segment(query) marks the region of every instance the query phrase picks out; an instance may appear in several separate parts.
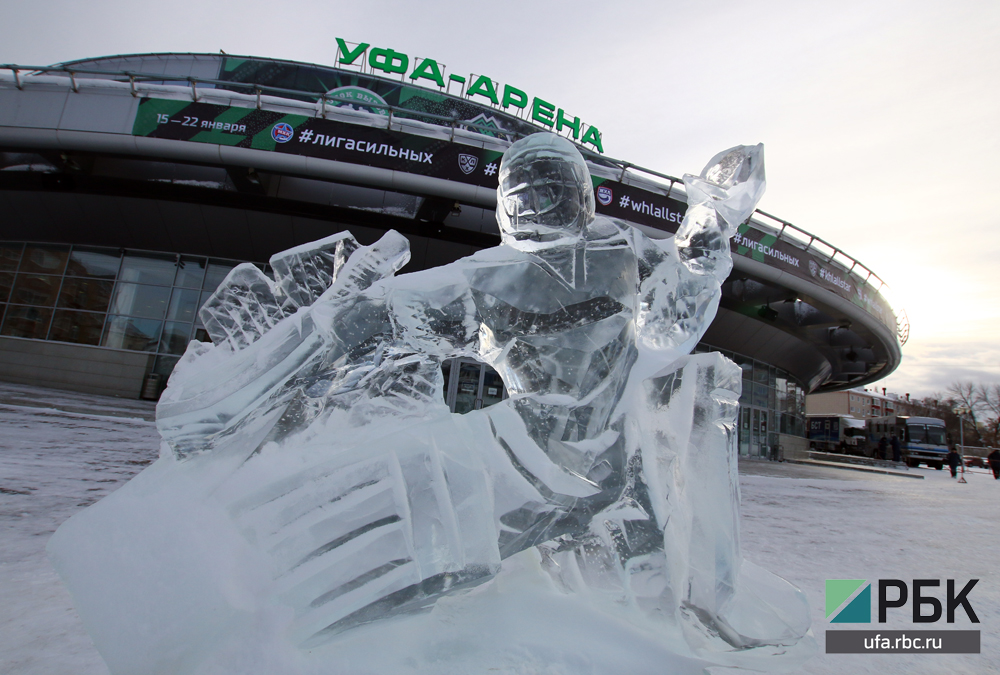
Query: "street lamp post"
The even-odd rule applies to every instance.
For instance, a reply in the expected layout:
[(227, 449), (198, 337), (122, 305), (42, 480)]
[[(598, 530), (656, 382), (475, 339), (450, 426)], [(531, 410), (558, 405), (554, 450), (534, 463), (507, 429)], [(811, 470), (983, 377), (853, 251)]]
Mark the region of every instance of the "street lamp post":
[(959, 416), (960, 424), (960, 438), (961, 446), (960, 457), (961, 461), (962, 475), (959, 481), (960, 483), (964, 483), (968, 482), (964, 478), (964, 469), (965, 465), (964, 454), (964, 415), (970, 411), (968, 408), (962, 407), (955, 409)]

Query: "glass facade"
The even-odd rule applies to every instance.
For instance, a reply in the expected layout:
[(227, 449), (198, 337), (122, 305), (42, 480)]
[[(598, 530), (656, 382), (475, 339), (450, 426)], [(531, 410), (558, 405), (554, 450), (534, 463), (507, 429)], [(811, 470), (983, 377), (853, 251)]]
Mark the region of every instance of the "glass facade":
[(198, 310), (228, 273), (239, 261), (108, 248), (67, 246), (0, 241), (0, 335), (48, 340), (145, 352), (155, 354), (154, 371), (166, 378), (192, 338), (209, 341), (198, 317)]
[(719, 351), (742, 368), (742, 388), (738, 430), (740, 455), (777, 458), (780, 434), (805, 437), (805, 389), (794, 381), (788, 372), (749, 357), (700, 343), (695, 352)]

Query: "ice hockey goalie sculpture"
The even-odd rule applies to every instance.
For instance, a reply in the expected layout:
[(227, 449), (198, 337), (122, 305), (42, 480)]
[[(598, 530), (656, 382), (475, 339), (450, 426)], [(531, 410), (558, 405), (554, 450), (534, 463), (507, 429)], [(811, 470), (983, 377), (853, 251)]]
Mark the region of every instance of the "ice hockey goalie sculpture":
[[(536, 134), (512, 144), (501, 163), (497, 213), (503, 244), (434, 270), (394, 276), (409, 258), (407, 240), (391, 230), (373, 246), (361, 246), (346, 232), (272, 257), (273, 281), (250, 264), (236, 267), (201, 311), (213, 344), (192, 343), (174, 372), (156, 411), (165, 454), (136, 490), (181, 489), (212, 508), (212, 514), (259, 565), (258, 591), (273, 606), (286, 609), (285, 635), (305, 650), (358, 626), (432, 605), (440, 598), (494, 577), (507, 557), (534, 546), (567, 590), (587, 586), (606, 590), (682, 629), (698, 653), (778, 652), (803, 637), (810, 623), (801, 594), (758, 568), (741, 567), (734, 434), (741, 375), (736, 365), (717, 354), (689, 355), (717, 312), (721, 283), (731, 270), (729, 238), (750, 214), (764, 190), (762, 146), (733, 148), (714, 157), (700, 176), (684, 176), (689, 208), (676, 237), (653, 241), (625, 223), (595, 215), (592, 182), (586, 163), (572, 144), (552, 134)], [(511, 396), (497, 405), (463, 415), (452, 414), (442, 400), (442, 361), (471, 356), (496, 368)], [(153, 651), (211, 639), (195, 631), (198, 617), (162, 617), (144, 608), (136, 612), (154, 625)], [(93, 634), (94, 623), (70, 553), (62, 553), (58, 534), (51, 550)]]

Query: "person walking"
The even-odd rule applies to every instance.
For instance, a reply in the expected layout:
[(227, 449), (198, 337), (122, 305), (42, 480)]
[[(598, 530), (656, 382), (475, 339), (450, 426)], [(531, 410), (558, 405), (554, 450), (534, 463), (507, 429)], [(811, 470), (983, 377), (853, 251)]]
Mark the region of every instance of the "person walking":
[(994, 449), (988, 456), (989, 466), (991, 469), (995, 478), (996, 479), (1000, 480), (1000, 449)]
[(893, 433), (890, 440), (890, 444), (892, 451), (892, 458), (893, 462), (899, 463), (902, 459), (901, 454), (901, 449), (900, 442), (898, 438), (895, 433)]
[(887, 455), (888, 441), (884, 433), (878, 442), (878, 458), (884, 460)]
[(947, 456), (947, 461), (949, 465), (952, 477), (957, 478), (958, 468), (961, 463), (961, 457), (954, 446), (952, 446)]

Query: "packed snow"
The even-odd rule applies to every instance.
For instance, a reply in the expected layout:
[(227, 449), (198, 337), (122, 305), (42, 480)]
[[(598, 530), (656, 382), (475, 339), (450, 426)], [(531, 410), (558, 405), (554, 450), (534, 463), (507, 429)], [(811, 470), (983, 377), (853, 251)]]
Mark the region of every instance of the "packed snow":
[(96, 674), (108, 672), (72, 608), (71, 599), (46, 558), (44, 545), (56, 528), (71, 515), (110, 494), (156, 458), (159, 444), (151, 403), (104, 398), (4, 383), (0, 387), (0, 584), (0, 673)]
[[(744, 460), (741, 464), (742, 544), (747, 558), (784, 576), (807, 593), (820, 653), (795, 671), (814, 674), (979, 673), (1000, 672), (1000, 579), (996, 569), (1000, 558), (1000, 482), (981, 470), (965, 474), (968, 484), (959, 484), (945, 471), (913, 470), (925, 480), (868, 474), (852, 470)], [(152, 423), (152, 404), (0, 383), (0, 652), (0, 672), (13, 675), (107, 675), (108, 671), (81, 624), (70, 599), (43, 552), (48, 537), (67, 517), (116, 489), (158, 456), (159, 438)], [(440, 605), (426, 617), (421, 631), (409, 632), (392, 623), (380, 637), (382, 647), (369, 672), (460, 673), (475, 660), (491, 663), (491, 673), (664, 673), (655, 639), (625, 621), (586, 624), (573, 614), (579, 607), (560, 597), (532, 560), (526, 559), (503, 571), (487, 593), (471, 594), (467, 601)], [(954, 628), (982, 630), (982, 655), (824, 655), (824, 581), (828, 578), (930, 578), (981, 579), (969, 598), (982, 623), (970, 626), (961, 611)], [(370, 636), (350, 636), (326, 649), (324, 674), (357, 673), (358, 651)], [(561, 651), (575, 640), (584, 643), (602, 642), (603, 662), (588, 661)], [(887, 628), (909, 629), (907, 606)], [(536, 597), (525, 606), (508, 599)]]

